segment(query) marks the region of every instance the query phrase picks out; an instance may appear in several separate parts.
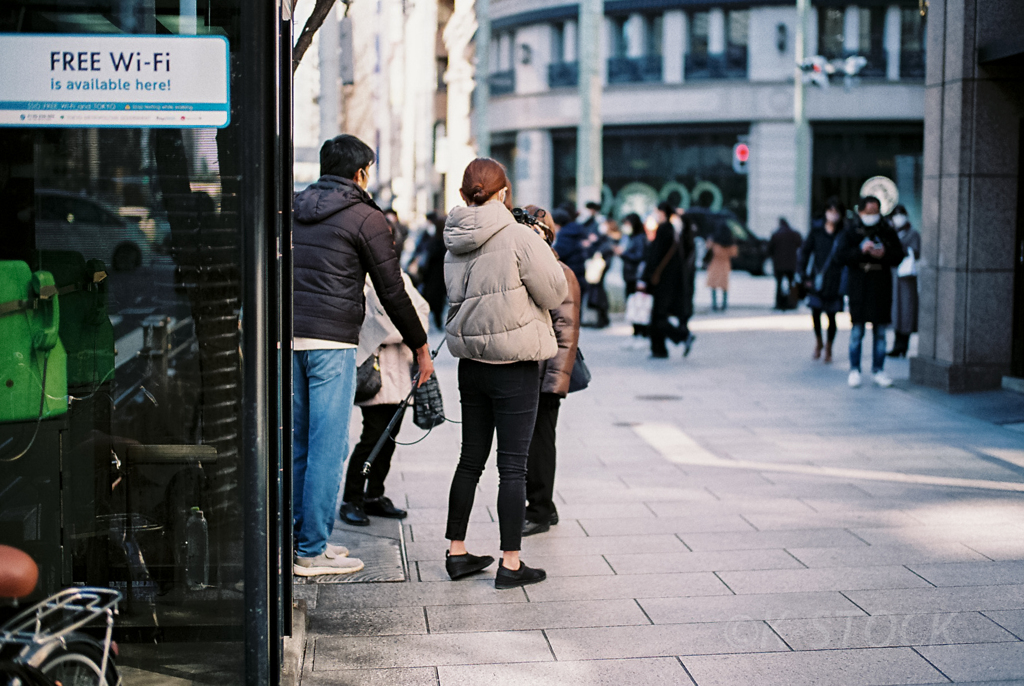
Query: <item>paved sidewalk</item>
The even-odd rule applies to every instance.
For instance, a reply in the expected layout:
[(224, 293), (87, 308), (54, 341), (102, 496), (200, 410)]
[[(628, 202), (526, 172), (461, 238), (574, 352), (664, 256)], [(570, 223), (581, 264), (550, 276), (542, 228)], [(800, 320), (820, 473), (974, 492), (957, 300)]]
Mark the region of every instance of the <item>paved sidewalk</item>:
[[(595, 377), (591, 389), (570, 397), (561, 408), (557, 490), (561, 523), (549, 533), (525, 539), (523, 560), (548, 569), (548, 582), (507, 592), (493, 589), (493, 568), (476, 579), (450, 583), (443, 568), (447, 491), (458, 453), (459, 426), (445, 424), (421, 444), (398, 449), (388, 494), (411, 509), (404, 531), (411, 581), (400, 583), (306, 585), (296, 591), (310, 603), (311, 615), (302, 685), (395, 684), (724, 685), (1024, 683), (1024, 433), (1002, 426), (1024, 422), (1022, 397), (1002, 392), (951, 401), (906, 384), (907, 361), (888, 365), (898, 387), (847, 389), (844, 353), (831, 367), (809, 360), (812, 341), (807, 314), (778, 315), (736, 296), (733, 314), (694, 321), (699, 339), (689, 359), (648, 360), (647, 351), (627, 350), (628, 328), (584, 332), (582, 345)], [(479, 489), (468, 541), (471, 552), (499, 554), (495, 504), (497, 475), (491, 463)], [(445, 351), (437, 361), (449, 415), (459, 418), (454, 362)], [(760, 294), (766, 280), (749, 280), (742, 286)], [(847, 333), (841, 332), (836, 353), (845, 352)], [(420, 435), (410, 423), (402, 439)]]

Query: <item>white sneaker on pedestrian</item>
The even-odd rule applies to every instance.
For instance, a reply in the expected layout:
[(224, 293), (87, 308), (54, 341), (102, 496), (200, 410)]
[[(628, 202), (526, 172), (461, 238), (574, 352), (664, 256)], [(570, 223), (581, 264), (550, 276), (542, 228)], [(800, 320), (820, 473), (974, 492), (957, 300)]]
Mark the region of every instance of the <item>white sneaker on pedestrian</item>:
[(297, 576), (307, 577), (323, 575), (346, 574), (358, 572), (364, 568), (364, 563), (356, 558), (344, 557), (337, 554), (329, 547), (323, 553), (314, 557), (295, 557), (293, 567), (293, 573)]
[(882, 388), (888, 388), (892, 386), (894, 382), (891, 378), (882, 371), (878, 371), (873, 374), (873, 380), (876, 385)]
[(338, 546), (327, 543), (327, 549), (333, 551), (336, 556), (341, 557), (348, 557), (350, 553), (349, 549), (343, 546)]
[(861, 372), (857, 370), (851, 370), (848, 377), (848, 384), (850, 388), (859, 388), (862, 383)]

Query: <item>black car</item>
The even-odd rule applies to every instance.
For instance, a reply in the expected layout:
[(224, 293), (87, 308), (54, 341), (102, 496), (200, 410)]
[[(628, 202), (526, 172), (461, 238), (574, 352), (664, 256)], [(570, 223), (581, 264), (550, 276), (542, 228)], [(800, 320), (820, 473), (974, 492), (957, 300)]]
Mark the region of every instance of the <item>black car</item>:
[(755, 276), (764, 275), (766, 261), (768, 257), (767, 241), (752, 234), (731, 212), (725, 211), (715, 212), (703, 207), (686, 208), (686, 217), (692, 220), (696, 229), (697, 264), (702, 265), (706, 250), (706, 241), (724, 226), (731, 232), (739, 249), (738, 255), (732, 259), (732, 269), (746, 271)]

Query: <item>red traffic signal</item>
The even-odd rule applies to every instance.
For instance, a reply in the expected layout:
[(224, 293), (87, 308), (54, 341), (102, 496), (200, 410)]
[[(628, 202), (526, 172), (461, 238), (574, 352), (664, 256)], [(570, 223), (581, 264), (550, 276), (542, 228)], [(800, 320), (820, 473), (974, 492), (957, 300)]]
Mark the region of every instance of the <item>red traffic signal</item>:
[(734, 146), (734, 156), (738, 162), (744, 163), (748, 161), (750, 152), (747, 144), (743, 143), (739, 143)]

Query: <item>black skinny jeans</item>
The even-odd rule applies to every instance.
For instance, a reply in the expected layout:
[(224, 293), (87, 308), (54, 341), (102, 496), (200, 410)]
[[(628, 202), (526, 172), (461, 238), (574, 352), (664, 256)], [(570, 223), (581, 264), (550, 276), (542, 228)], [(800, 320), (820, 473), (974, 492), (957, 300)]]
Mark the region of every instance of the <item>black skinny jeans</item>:
[[(382, 497), (385, 492), (384, 482), (389, 472), (395, 447), (394, 440), (387, 440), (373, 463), (368, 477), (363, 477), (361, 469), (364, 463), (400, 406), (396, 405), (362, 406), (363, 423), (361, 436), (349, 460), (343, 494), (343, 501), (351, 503), (361, 504), (365, 498), (370, 499)], [(401, 419), (393, 429), (391, 435), (392, 439), (397, 437), (401, 428)]]
[(462, 415), (462, 446), (460, 459), (451, 484), (447, 526), (445, 537), (450, 540), (464, 541), (477, 486), (497, 431), (497, 466), (499, 474), (499, 486), (497, 506), (502, 551), (520, 551), (525, 512), (527, 460), (537, 414), (540, 383), (538, 362), (521, 362), (509, 364), (490, 364), (464, 359), (459, 362), (458, 374)]
[[(832, 343), (836, 337), (837, 331), (836, 313), (832, 312), (825, 312), (828, 321), (827, 338), (828, 343)], [(823, 310), (812, 307), (812, 318), (814, 331), (818, 340), (822, 339), (822, 334), (821, 317)]]
[(535, 522), (547, 522), (556, 512), (556, 507), (553, 501), (554, 484), (556, 468), (556, 430), (561, 398), (555, 393), (540, 393), (537, 417), (529, 452), (526, 486), (527, 502), (526, 519)]

